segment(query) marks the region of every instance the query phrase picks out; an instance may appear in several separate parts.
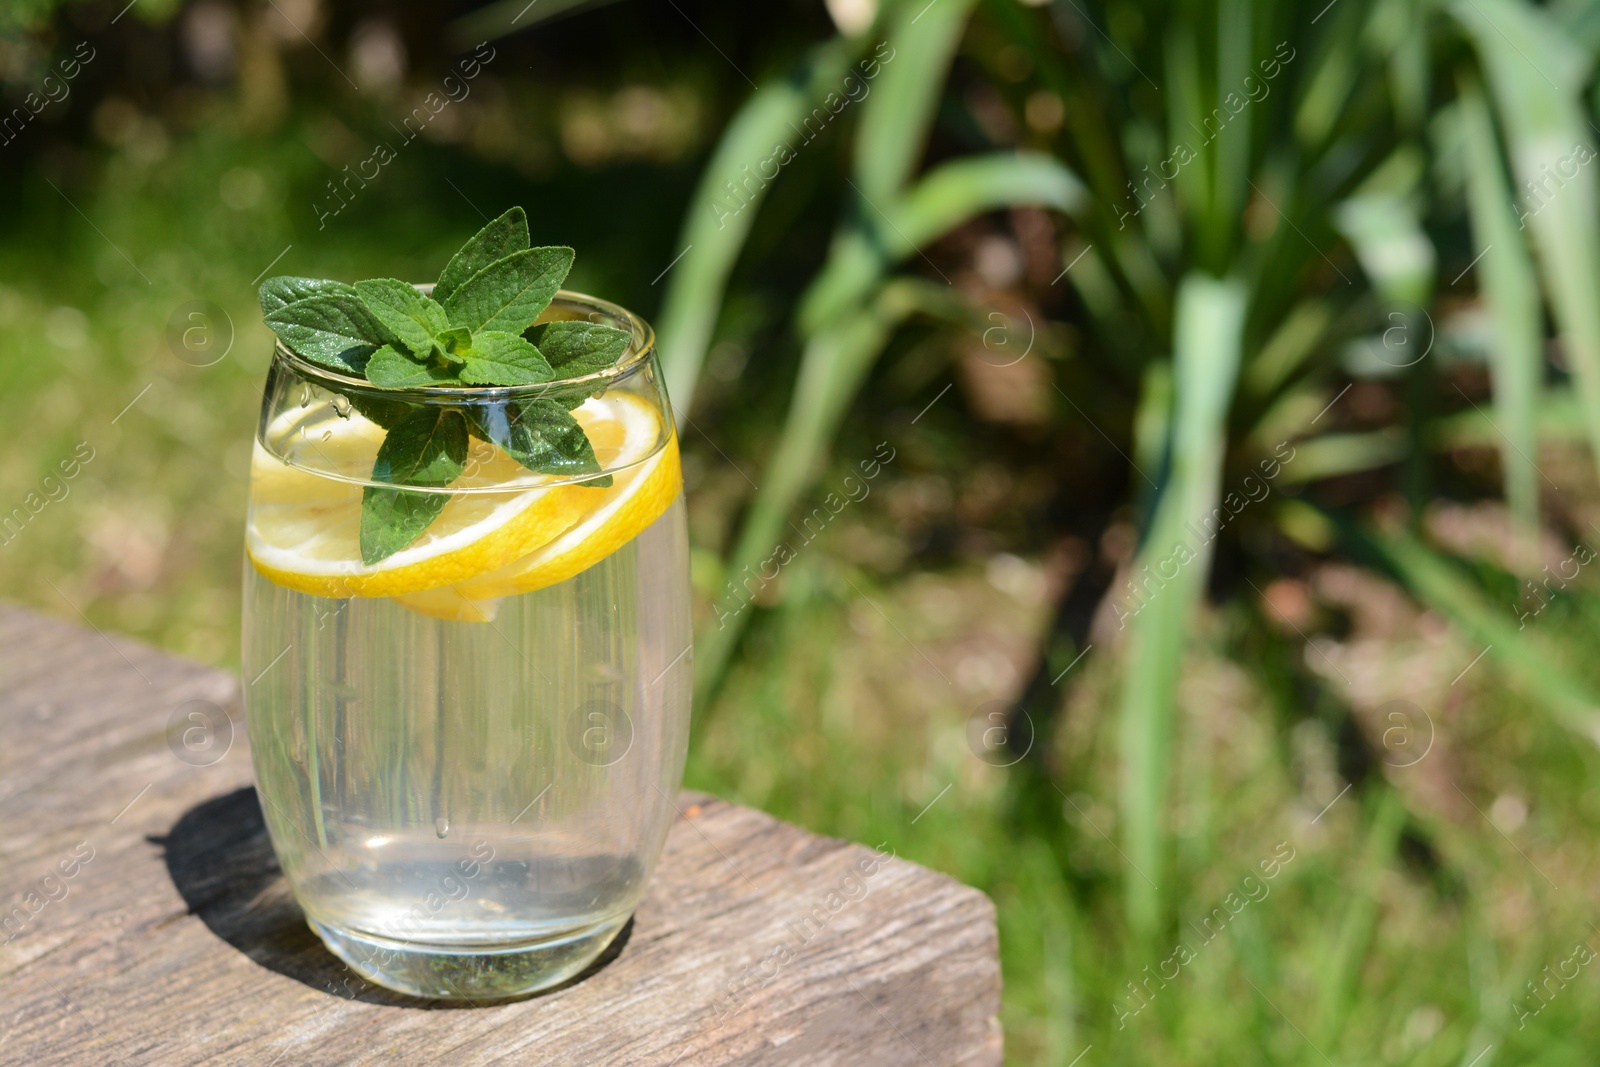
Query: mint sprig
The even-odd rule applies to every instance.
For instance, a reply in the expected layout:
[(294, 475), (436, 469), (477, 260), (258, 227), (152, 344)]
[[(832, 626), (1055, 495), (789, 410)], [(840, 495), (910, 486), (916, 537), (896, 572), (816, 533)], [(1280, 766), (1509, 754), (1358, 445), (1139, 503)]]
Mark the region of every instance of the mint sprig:
[[(629, 348), (628, 332), (591, 322), (553, 322), (534, 326), (567, 278), (575, 256), (569, 247), (531, 247), (525, 211), (514, 207), (484, 227), (452, 257), (429, 296), (397, 279), (373, 279), (350, 284), (321, 279), (274, 276), (259, 288), (265, 322), (298, 356), (387, 390), (429, 386), (520, 387), (591, 374), (612, 366)], [(421, 407), (364, 396), (350, 396), (355, 408), (388, 431), (376, 458), (371, 485), (364, 491), (360, 545), (365, 563), (376, 563), (411, 545), (434, 522), (451, 497), (446, 493), (409, 491), (402, 486), (439, 490), (461, 476), (471, 435), (496, 445), (531, 471), (570, 477), (597, 475), (601, 469), (585, 432), (570, 412), (587, 398), (582, 395)], [(611, 476), (599, 476), (582, 483), (599, 489), (613, 484)]]

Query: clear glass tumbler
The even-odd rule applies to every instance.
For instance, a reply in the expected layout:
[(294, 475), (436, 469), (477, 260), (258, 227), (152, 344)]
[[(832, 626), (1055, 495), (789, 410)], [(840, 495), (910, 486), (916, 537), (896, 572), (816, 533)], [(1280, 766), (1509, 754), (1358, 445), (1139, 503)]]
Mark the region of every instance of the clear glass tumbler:
[[(692, 672), (687, 539), (677, 441), (650, 328), (634, 315), (604, 301), (562, 292), (544, 319), (590, 319), (632, 332), (631, 349), (614, 368), (587, 377), (531, 387), (381, 389), (306, 362), (279, 344), (271, 364), (252, 468), (244, 590), (243, 676), (257, 788), (276, 854), (310, 925), (332, 951), (373, 982), (422, 997), (496, 999), (550, 987), (584, 970), (622, 930), (642, 895), (675, 811), (687, 740)], [(437, 509), (428, 492), (449, 497), (419, 541), (373, 566), (361, 562), (362, 496), (393, 489), (373, 476), (384, 429), (418, 411), (471, 428), (461, 477), (408, 499)], [(485, 427), (513, 425), (553, 399), (572, 411), (594, 448), (602, 473), (573, 478), (531, 473), (495, 446)]]

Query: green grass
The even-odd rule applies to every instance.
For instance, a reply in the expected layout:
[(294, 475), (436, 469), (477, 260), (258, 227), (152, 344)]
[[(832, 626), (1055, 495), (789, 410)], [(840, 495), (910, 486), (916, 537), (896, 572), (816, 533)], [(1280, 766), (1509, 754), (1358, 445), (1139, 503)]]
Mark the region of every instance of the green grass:
[[(1065, 742), (1051, 755), (1067, 793), (1029, 797), (1019, 775), (980, 763), (965, 746), (964, 721), (985, 694), (939, 678), (918, 649), (958, 678), (979, 634), (1020, 613), (971, 566), (879, 585), (824, 553), (801, 562), (782, 605), (756, 625), (748, 657), (697, 727), (690, 781), (824, 831), (878, 844), (986, 890), (999, 905), (1009, 1062), (1066, 1064), (1091, 1044), (1090, 1062), (1176, 1064), (1204, 1062), (1466, 1064), (1492, 1043), (1483, 1063), (1583, 1063), (1600, 1000), (1593, 978), (1578, 979), (1521, 1031), (1508, 1005), (1520, 984), (1595, 936), (1585, 885), (1596, 873), (1594, 753), (1517, 710), (1525, 700), (1482, 662), (1453, 690), (1448, 679), (1476, 653), (1461, 639), (1391, 641), (1384, 652), (1444, 672), (1436, 695), (1395, 686), (1434, 710), (1439, 736), (1426, 759), (1339, 796), (1336, 727), (1284, 702), (1252, 674), (1248, 616), (1230, 607), (1204, 614), (1200, 649), (1187, 657), (1174, 745), (1174, 856), (1164, 880), (1178, 924), (1148, 949), (1123, 925), (1122, 889), (1133, 876), (1116, 844), (1117, 744), (1110, 671), (1090, 671), (1066, 709)], [(1128, 988), (1167, 960), (1181, 939), (1196, 955), (1137, 1012)], [(1233, 893), (1258, 895), (1210, 941), (1203, 921)], [(1479, 813), (1516, 811), (1511, 795), (1528, 804), (1526, 821), (1503, 836)], [(1285, 842), (1295, 857), (1270, 881), (1260, 871)], [(929, 603), (959, 604), (947, 619), (929, 621)], [(888, 625), (850, 584), (851, 580), (895, 623)], [(1240, 888), (1252, 874), (1267, 891)]]

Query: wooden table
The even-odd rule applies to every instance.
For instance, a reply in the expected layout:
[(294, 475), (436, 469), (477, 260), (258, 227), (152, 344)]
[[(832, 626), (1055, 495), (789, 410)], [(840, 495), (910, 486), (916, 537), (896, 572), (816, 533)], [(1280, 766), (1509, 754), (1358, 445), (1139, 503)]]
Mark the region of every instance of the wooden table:
[(735, 1064), (1000, 1064), (998, 937), (987, 897), (934, 872), (858, 845), (813, 835), (752, 810), (686, 792), (653, 882), (629, 930), (585, 976), (557, 990), (518, 1002), (472, 1007), (421, 1002), (366, 984), (326, 952), (304, 923), (273, 858), (254, 793), (235, 676), (165, 655), (132, 641), (0, 606), (0, 1065), (194, 1065), (603, 1064), (696, 1067)]

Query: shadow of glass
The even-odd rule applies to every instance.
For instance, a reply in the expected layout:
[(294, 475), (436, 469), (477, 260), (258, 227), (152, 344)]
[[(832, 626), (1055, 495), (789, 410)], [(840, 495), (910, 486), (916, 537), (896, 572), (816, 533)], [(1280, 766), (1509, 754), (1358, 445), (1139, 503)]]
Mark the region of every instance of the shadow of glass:
[[(168, 873), (187, 906), (215, 935), (259, 965), (337, 998), (426, 1010), (490, 1007), (507, 1001), (431, 1001), (394, 992), (367, 981), (324, 947), (295, 901), (273, 851), (255, 789), (248, 787), (200, 803), (183, 814), (165, 837), (148, 837), (149, 842), (162, 846)], [(604, 953), (580, 975), (535, 996), (545, 996), (584, 981), (619, 957), (632, 933), (631, 919)]]

